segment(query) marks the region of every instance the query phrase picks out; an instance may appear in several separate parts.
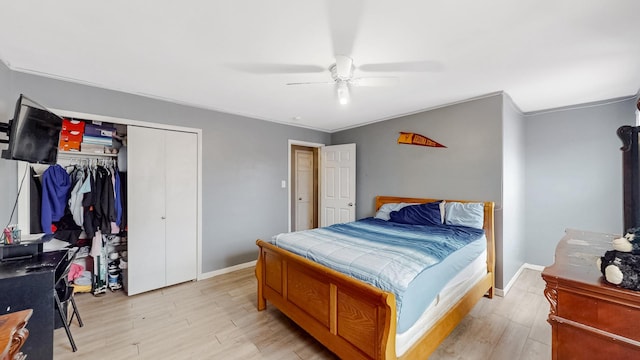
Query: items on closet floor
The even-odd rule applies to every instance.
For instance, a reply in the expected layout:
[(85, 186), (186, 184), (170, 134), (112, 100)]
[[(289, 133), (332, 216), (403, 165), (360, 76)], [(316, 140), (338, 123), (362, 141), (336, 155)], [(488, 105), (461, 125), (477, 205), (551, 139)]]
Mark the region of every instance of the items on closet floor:
[[(39, 198), (41, 206), (40, 216), (37, 222), (45, 233), (53, 234), (56, 239), (65, 241), (73, 246), (86, 247), (89, 257), (79, 256), (79, 264), (93, 272), (91, 291), (96, 295), (105, 292), (107, 288), (114, 290), (122, 288), (122, 266), (126, 267), (126, 222), (123, 209), (124, 194), (123, 183), (126, 187), (126, 176), (119, 172), (115, 159), (74, 159), (69, 166), (64, 167), (58, 164), (49, 167), (40, 175), (42, 192), (38, 193), (38, 176), (32, 172), (31, 189), (36, 189), (31, 194), (32, 200)], [(87, 291), (87, 276), (78, 276), (74, 280), (77, 291)], [(37, 215), (32, 212), (32, 222)]]

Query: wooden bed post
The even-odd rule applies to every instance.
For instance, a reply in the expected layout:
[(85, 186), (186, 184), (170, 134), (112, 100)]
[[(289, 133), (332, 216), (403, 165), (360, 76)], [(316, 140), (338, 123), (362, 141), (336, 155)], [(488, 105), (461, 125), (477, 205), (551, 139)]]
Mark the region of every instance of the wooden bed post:
[[(491, 274), (495, 274), (495, 236), (494, 229), (495, 223), (494, 218), (495, 202), (485, 202), (484, 211), (484, 223), (485, 235), (487, 239), (487, 271)], [(495, 284), (495, 276), (491, 276), (491, 286), (487, 292), (486, 296), (490, 299), (492, 299), (494, 294)]]
[[(263, 282), (264, 270), (264, 252), (262, 248), (263, 247), (259, 247), (259, 254), (256, 265), (255, 269), (255, 273), (257, 280), (257, 310), (261, 311), (266, 309), (266, 300), (263, 293), (263, 288), (264, 280)], [(257, 244), (259, 240), (256, 240), (256, 244)]]

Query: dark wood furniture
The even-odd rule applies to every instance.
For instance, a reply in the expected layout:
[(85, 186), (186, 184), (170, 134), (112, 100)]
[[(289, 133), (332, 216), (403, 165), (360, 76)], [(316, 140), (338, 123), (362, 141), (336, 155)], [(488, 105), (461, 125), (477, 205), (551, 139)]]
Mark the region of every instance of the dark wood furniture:
[(33, 308), (33, 314), (29, 321), (29, 337), (21, 349), (31, 359), (45, 360), (53, 358), (54, 304), (54, 285), (56, 280), (65, 269), (59, 266), (63, 259), (68, 256), (68, 250), (40, 253), (28, 259), (0, 262), (0, 315)]
[(29, 331), (26, 328), (27, 323), (32, 314), (32, 310), (28, 309), (0, 316), (0, 360), (22, 360), (26, 358), (26, 354), (22, 353), (20, 350), (29, 335)]
[[(256, 267), (258, 310), (265, 310), (267, 300), (338, 356), (344, 359), (396, 359), (396, 305), (394, 295), (263, 241), (256, 240), (260, 249)], [(494, 202), (484, 202), (484, 228), (487, 240), (487, 274), (463, 296), (460, 300), (402, 355), (399, 359), (426, 359), (459, 323), (483, 295), (493, 296), (495, 259), (494, 254)], [(438, 200), (433, 199), (378, 196), (376, 200), (376, 210), (386, 203), (415, 202), (424, 203)]]
[(546, 282), (544, 293), (551, 305), (548, 320), (552, 327), (552, 359), (640, 359), (640, 332), (637, 327), (640, 322), (640, 292), (623, 289), (604, 282), (596, 260), (608, 250), (612, 250), (611, 241), (619, 235), (597, 233), (574, 230), (568, 230), (557, 246), (554, 264), (544, 269), (542, 276)]

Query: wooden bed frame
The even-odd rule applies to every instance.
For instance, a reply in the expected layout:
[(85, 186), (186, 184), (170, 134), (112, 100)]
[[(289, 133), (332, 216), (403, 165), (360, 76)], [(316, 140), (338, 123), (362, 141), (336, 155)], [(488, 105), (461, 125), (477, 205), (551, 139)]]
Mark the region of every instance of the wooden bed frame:
[[(257, 307), (259, 311), (265, 310), (267, 300), (340, 358), (347, 359), (397, 359), (395, 346), (396, 334), (396, 305), (394, 295), (258, 239), (259, 254), (255, 271), (257, 279)], [(484, 202), (484, 228), (487, 240), (487, 274), (475, 285), (441, 318), (415, 343), (399, 358), (403, 360), (427, 358), (459, 323), (483, 295), (493, 298), (495, 254), (494, 233), (494, 202)], [(376, 200), (376, 211), (384, 203), (416, 202), (423, 203), (439, 200), (433, 199), (378, 196)], [(451, 201), (472, 202), (461, 200), (447, 200)]]

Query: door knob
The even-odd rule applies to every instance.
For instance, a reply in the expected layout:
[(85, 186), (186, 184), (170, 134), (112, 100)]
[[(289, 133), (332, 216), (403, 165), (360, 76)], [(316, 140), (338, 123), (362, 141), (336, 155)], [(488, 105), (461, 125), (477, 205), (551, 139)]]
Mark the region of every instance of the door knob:
[(353, 207), (353, 203), (351, 202), (350, 201), (347, 205), (351, 207), (352, 205)]
[(161, 216), (161, 220), (162, 218), (163, 220), (167, 218), (165, 216)]
[(298, 200), (302, 200), (301, 196)]

